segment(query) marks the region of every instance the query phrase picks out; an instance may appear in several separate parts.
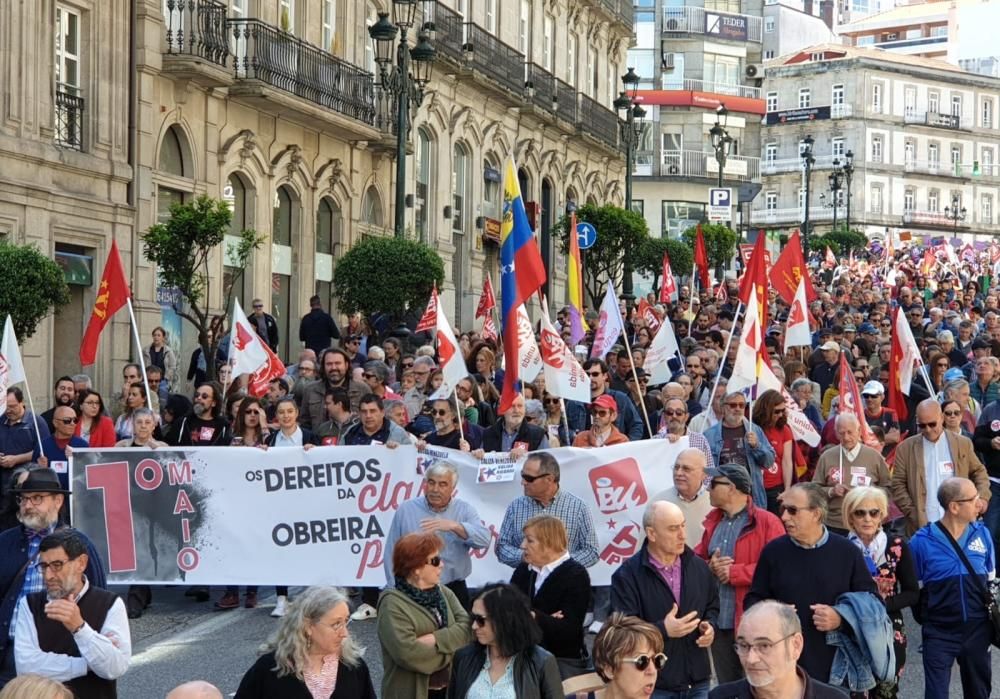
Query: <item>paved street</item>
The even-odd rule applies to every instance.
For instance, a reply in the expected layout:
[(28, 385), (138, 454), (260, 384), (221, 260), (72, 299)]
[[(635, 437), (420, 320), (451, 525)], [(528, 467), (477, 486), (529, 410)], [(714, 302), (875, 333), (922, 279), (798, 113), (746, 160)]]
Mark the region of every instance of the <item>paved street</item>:
[[(269, 616), (274, 601), (273, 591), (263, 587), (262, 606), (254, 610), (214, 611), (210, 603), (197, 603), (182, 596), (183, 587), (156, 590), (154, 604), (141, 619), (132, 624), (134, 654), (132, 667), (119, 684), (119, 694), (124, 699), (160, 699), (173, 687), (184, 681), (198, 678), (213, 681), (227, 697), (233, 695), (243, 674), (257, 655), (258, 649), (275, 629), (276, 621)], [(923, 675), (918, 651), (919, 629), (911, 620), (908, 627), (911, 641), (908, 663), (899, 697), (906, 699), (917, 699), (923, 696)], [(352, 622), (351, 633), (368, 649), (365, 654), (378, 690), (381, 679), (380, 651), (373, 622)], [(1000, 688), (1000, 653), (993, 653), (994, 689)], [(953, 674), (950, 697), (962, 699), (957, 667)], [(222, 591), (213, 590), (213, 601)], [(124, 595), (125, 589), (115, 589)]]

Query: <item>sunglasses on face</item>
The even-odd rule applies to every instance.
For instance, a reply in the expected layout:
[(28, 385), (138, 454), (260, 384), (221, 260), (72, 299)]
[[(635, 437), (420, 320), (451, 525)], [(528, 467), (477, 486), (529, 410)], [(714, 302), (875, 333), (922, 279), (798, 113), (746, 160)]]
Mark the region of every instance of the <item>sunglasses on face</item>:
[(600, 417), (605, 417), (609, 415), (610, 411), (606, 409), (593, 409), (591, 412), (592, 415)]
[(431, 414), (437, 416), (447, 416), (449, 413), (449, 411), (445, 409), (435, 409), (431, 411)]
[(872, 519), (877, 519), (881, 517), (881, 512), (877, 507), (872, 509), (855, 509), (852, 513), (854, 517), (858, 519), (863, 519), (866, 515)]
[(363, 378), (368, 379), (376, 378), (376, 375), (372, 373), (364, 373), (362, 374)]
[(534, 482), (552, 474), (545, 474), (533, 475), (527, 474), (522, 471), (521, 474), (521, 479), (525, 482), (530, 484)]
[(745, 403), (725, 403), (725, 406), (729, 408), (743, 410), (745, 409)]
[(642, 672), (646, 670), (652, 662), (656, 670), (661, 670), (665, 665), (667, 661), (667, 656), (661, 653), (654, 656), (640, 655), (634, 658), (626, 658), (621, 661), (624, 663), (630, 663), (634, 665), (638, 671)]
[(932, 429), (938, 427), (938, 423), (936, 420), (935, 422), (923, 423), (918, 422), (917, 427), (922, 430), (927, 429)]
[(687, 414), (687, 410), (672, 410), (664, 409), (663, 414), (667, 416), (683, 416)]
[(414, 366), (414, 362), (406, 362), (401, 365), (405, 369), (411, 368)]
[(470, 622), (472, 626), (485, 626), (488, 620), (486, 616), (478, 614), (470, 614)]
[(599, 377), (604, 375), (603, 372), (597, 371), (599, 372), (587, 372), (589, 377)]
[(948, 410), (950, 411), (944, 411), (943, 414), (948, 417), (952, 417), (961, 416), (961, 411), (954, 411)]
[(59, 418), (54, 421), (59, 422), (65, 425), (76, 424), (77, 422), (77, 418)]
[(436, 555), (428, 560), (427, 564), (436, 567), (440, 567), (442, 564), (442, 560), (440, 556)]
[(544, 398), (542, 403), (549, 404), (557, 404), (559, 403), (559, 399), (557, 398)]
[(800, 507), (792, 505), (781, 505), (779, 510), (783, 513), (787, 513), (792, 516), (796, 516), (800, 511), (810, 510), (815, 508), (809, 507)]

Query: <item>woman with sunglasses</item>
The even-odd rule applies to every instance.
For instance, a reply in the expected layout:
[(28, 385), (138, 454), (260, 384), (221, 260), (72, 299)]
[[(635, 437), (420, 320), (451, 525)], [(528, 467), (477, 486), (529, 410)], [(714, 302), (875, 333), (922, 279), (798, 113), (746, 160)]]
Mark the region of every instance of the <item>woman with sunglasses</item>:
[(420, 699), (445, 696), (453, 655), (471, 640), (469, 616), (454, 593), (440, 582), (442, 570), (441, 551), (445, 543), (433, 531), (405, 535), (396, 542), (392, 554), (394, 586), (383, 591), (378, 602), (377, 631), (382, 651), (384, 673), (380, 696)]
[(927, 363), (930, 367), (930, 378), (934, 389), (934, 393), (937, 394), (942, 390), (946, 382), (944, 376), (950, 367), (950, 361), (944, 353), (935, 350), (930, 353)]
[(326, 699), (372, 699), (376, 697), (369, 670), (362, 657), (363, 649), (358, 647), (349, 633), (350, 611), (346, 594), (337, 587), (309, 587), (290, 607), (266, 651), (244, 675), (235, 694), (236, 699), (308, 699), (319, 697)]
[(767, 499), (767, 510), (775, 515), (779, 514), (779, 498), (792, 484), (795, 471), (794, 464), (794, 436), (787, 422), (787, 410), (783, 396), (775, 390), (768, 390), (760, 394), (753, 407), (753, 422), (762, 428), (776, 455), (774, 462), (771, 466), (763, 470), (763, 484)]
[(110, 447), (114, 446), (116, 439), (114, 424), (106, 412), (101, 394), (95, 391), (87, 391), (80, 396), (80, 416), (74, 431), (74, 435), (86, 441), (88, 446), (93, 448)]
[(568, 425), (563, 415), (561, 398), (548, 394), (546, 391), (541, 399), (545, 413), (544, 419), (539, 425), (547, 432), (550, 448), (571, 445), (573, 436), (568, 429)]
[(844, 498), (843, 504), (849, 539), (861, 550), (869, 570), (875, 581), (893, 626), (893, 644), (895, 655), (895, 682), (879, 683), (868, 695), (873, 699), (894, 699), (897, 695), (899, 678), (905, 663), (907, 640), (902, 613), (903, 609), (917, 604), (920, 592), (918, 581), (910, 551), (903, 537), (887, 534), (882, 527), (888, 514), (888, 500), (884, 490), (876, 487), (865, 486), (851, 489)]
[(593, 699), (598, 695), (603, 699), (645, 699), (652, 695), (659, 670), (665, 666), (668, 660), (663, 651), (663, 639), (659, 630), (648, 622), (616, 612), (610, 616), (594, 640), (593, 651), (594, 668), (604, 686), (600, 692), (569, 694), (578, 698)]
[(958, 435), (973, 439), (973, 433), (969, 431), (965, 424), (964, 417), (966, 413), (962, 408), (958, 401), (951, 399), (947, 399), (942, 402), (942, 409), (944, 425), (944, 429)]
[(498, 583), (486, 586), (473, 602), (471, 618), (474, 642), (456, 653), (447, 695), (449, 699), (488, 697), (492, 699), (531, 699), (554, 698), (564, 696), (556, 658), (548, 651), (541, 647), (542, 633), (532, 614), (530, 603), (523, 593), (511, 585)]

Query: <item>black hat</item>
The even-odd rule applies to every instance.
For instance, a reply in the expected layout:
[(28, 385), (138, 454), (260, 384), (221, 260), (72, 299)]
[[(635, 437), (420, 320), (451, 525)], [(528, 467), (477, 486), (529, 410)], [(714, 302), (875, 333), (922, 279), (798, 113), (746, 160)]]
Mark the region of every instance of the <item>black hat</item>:
[(55, 471), (50, 468), (37, 468), (29, 471), (27, 477), (20, 486), (13, 490), (18, 493), (33, 492), (63, 494), (70, 494), (69, 490), (63, 488)]
[(972, 347), (973, 350), (978, 349), (991, 349), (992, 345), (991, 341), (985, 337), (979, 336), (973, 340)]
[(747, 467), (737, 463), (729, 463), (713, 468), (706, 469), (706, 474), (710, 477), (721, 477), (728, 478), (739, 491), (745, 494), (751, 494), (751, 479)]

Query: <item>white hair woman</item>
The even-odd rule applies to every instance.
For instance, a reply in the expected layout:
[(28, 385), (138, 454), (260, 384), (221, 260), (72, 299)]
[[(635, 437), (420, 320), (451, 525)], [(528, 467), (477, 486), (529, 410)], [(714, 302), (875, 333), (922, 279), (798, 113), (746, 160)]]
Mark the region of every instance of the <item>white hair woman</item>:
[(362, 657), (363, 650), (356, 646), (349, 633), (350, 611), (346, 594), (339, 588), (316, 586), (308, 589), (289, 605), (288, 613), (283, 617), (269, 651), (260, 657), (244, 676), (235, 695), (236, 699), (272, 699), (276, 697), (321, 697), (333, 699), (372, 699), (376, 697), (369, 670)]

